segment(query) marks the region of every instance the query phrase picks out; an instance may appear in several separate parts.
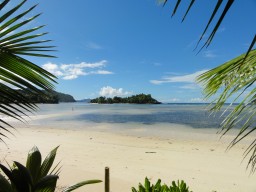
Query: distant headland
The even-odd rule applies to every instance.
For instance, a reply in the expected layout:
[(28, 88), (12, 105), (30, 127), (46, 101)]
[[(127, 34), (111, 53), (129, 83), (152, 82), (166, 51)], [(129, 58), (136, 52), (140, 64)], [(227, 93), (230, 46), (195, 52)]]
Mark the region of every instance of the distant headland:
[(24, 97), (26, 97), (27, 101), (31, 103), (43, 103), (56, 104), (62, 102), (76, 102), (76, 100), (71, 95), (62, 93), (55, 91), (46, 91), (42, 90), (42, 94), (35, 94), (32, 90), (26, 89), (28, 90), (19, 90), (19, 93)]
[(94, 99), (91, 99), (90, 103), (107, 104), (127, 103), (128, 104), (161, 104), (161, 102), (160, 102), (155, 99), (151, 97), (151, 94), (136, 94), (138, 95), (133, 95), (129, 97), (118, 97), (116, 96), (112, 98), (107, 98), (102, 96)]

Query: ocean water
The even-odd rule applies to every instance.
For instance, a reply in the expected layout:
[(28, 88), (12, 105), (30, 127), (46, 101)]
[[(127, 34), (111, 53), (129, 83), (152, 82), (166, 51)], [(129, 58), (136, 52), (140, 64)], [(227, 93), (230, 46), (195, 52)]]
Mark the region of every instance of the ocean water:
[(70, 123), (71, 122), (83, 124), (84, 123), (94, 123), (98, 124), (102, 123), (119, 124), (129, 124), (129, 123), (145, 125), (151, 125), (163, 123), (168, 124), (176, 124), (185, 125), (194, 128), (219, 128), (224, 117), (221, 118), (219, 117), (221, 113), (210, 115), (207, 106), (209, 105), (197, 104), (168, 104), (150, 105), (128, 104), (96, 104), (74, 103), (62, 103), (60, 104), (40, 104), (39, 106), (40, 110), (37, 112), (37, 116), (45, 117), (37, 119), (37, 123), (60, 124), (65, 124), (66, 121)]

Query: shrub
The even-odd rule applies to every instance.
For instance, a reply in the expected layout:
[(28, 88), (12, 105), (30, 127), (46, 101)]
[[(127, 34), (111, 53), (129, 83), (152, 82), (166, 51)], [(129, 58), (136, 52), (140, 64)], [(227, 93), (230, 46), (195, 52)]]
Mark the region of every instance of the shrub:
[[(7, 180), (0, 172), (0, 192), (54, 192), (56, 188), (58, 176), (61, 169), (58, 167), (59, 163), (51, 170), (56, 154), (58, 147), (54, 148), (42, 162), (41, 154), (37, 147), (33, 147), (29, 152), (27, 157), (26, 166), (24, 166), (18, 162), (14, 161), (13, 166), (8, 168), (0, 163), (0, 168), (8, 178)], [(86, 180), (88, 181), (83, 181), (71, 186), (64, 189), (63, 192), (67, 192), (72, 191), (84, 185), (89, 184), (97, 183), (102, 182), (99, 180)]]
[(193, 191), (189, 191), (189, 188), (183, 180), (177, 182), (177, 185), (175, 181), (172, 181), (172, 183), (170, 187), (169, 187), (165, 184), (161, 185), (161, 181), (159, 178), (155, 185), (153, 183), (151, 186), (150, 182), (146, 176), (144, 186), (140, 183), (139, 182), (138, 189), (134, 189), (136, 188), (132, 187), (132, 192), (191, 192)]

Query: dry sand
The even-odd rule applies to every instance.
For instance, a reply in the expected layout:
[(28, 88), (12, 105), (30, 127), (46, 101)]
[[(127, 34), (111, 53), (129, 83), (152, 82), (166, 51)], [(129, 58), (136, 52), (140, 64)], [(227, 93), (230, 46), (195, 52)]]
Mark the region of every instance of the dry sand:
[[(35, 145), (39, 148), (44, 158), (50, 150), (59, 145), (60, 145), (57, 156), (56, 162), (61, 161), (62, 169), (58, 185), (65, 186), (84, 180), (93, 179), (99, 179), (104, 180), (104, 170), (106, 166), (110, 167), (110, 182), (112, 192), (130, 192), (132, 186), (137, 186), (139, 182), (143, 182), (146, 176), (154, 183), (160, 177), (163, 183), (170, 184), (172, 180), (185, 180), (186, 182), (194, 192), (255, 192), (256, 188), (255, 175), (249, 175), (249, 171), (246, 171), (247, 160), (241, 162), (243, 153), (251, 138), (226, 152), (226, 148), (230, 140), (234, 136), (227, 136), (219, 141), (219, 135), (215, 134), (216, 130), (197, 129), (187, 128), (177, 128), (170, 131), (153, 129), (154, 125), (146, 125), (152, 127), (147, 130), (143, 126), (125, 131), (121, 131), (116, 127), (125, 125), (96, 124), (90, 125), (90, 129), (68, 129), (61, 126), (59, 128), (47, 126), (30, 125), (29, 127), (18, 128), (18, 133), (6, 140), (7, 146), (2, 144), (0, 147), (0, 159), (3, 163), (4, 159), (10, 162), (14, 160), (25, 163), (27, 152)], [(78, 191), (104, 191), (104, 183), (82, 187)]]

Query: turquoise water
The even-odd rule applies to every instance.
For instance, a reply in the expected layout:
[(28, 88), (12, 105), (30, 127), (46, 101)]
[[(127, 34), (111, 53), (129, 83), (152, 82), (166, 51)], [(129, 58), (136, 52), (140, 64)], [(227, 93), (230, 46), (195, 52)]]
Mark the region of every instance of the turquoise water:
[(220, 113), (215, 115), (210, 115), (210, 114), (207, 108), (208, 105), (190, 104), (171, 104), (149, 105), (123, 104), (101, 104), (103, 105), (95, 104), (71, 103), (62, 103), (55, 105), (39, 105), (40, 107), (38, 114), (39, 115), (55, 114), (62, 113), (62, 116), (52, 117), (47, 119), (48, 122), (60, 123), (64, 123), (66, 121), (73, 122), (88, 123), (116, 123), (123, 124), (134, 123), (148, 125), (163, 123), (178, 124), (189, 126), (195, 128), (218, 128), (223, 119), (219, 117)]

